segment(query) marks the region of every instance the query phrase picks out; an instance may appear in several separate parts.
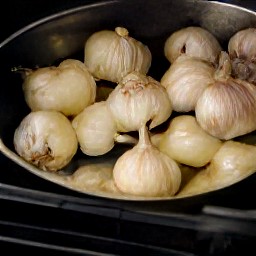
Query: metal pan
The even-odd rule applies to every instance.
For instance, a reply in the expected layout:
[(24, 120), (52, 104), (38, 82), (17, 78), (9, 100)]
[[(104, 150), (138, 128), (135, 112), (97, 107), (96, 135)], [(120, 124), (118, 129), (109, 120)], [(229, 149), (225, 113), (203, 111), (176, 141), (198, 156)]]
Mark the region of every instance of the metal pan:
[[(233, 5), (216, 2), (185, 0), (178, 1), (172, 0), (150, 1), (146, 0), (134, 1), (121, 1), (116, 0), (94, 3), (67, 10), (45, 18), (31, 24), (13, 34), (0, 44), (0, 68), (1, 72), (0, 81), (0, 150), (3, 154), (28, 171), (44, 179), (70, 189), (90, 195), (114, 199), (141, 201), (148, 201), (171, 200), (185, 198), (216, 191), (227, 187), (232, 187), (244, 180), (250, 178), (254, 171), (246, 174), (228, 184), (193, 194), (178, 194), (174, 197), (156, 198), (133, 197), (122, 194), (115, 189), (111, 176), (111, 171), (118, 156), (128, 148), (122, 147), (115, 147), (109, 154), (98, 158), (88, 157), (78, 153), (67, 168), (57, 173), (50, 173), (41, 170), (23, 160), (16, 154), (13, 144), (13, 133), (25, 115), (30, 112), (25, 102), (21, 86), (21, 77), (10, 70), (14, 67), (31, 67), (52, 65), (58, 60), (71, 57), (83, 60), (83, 49), (86, 39), (94, 32), (104, 29), (112, 29), (118, 26), (127, 27), (133, 36), (148, 45), (152, 53), (153, 63), (149, 74), (158, 80), (169, 65), (163, 54), (163, 48), (165, 40), (172, 32), (187, 26), (200, 26), (210, 31), (225, 48), (229, 39), (235, 32), (248, 27), (256, 27), (256, 14), (252, 11)], [(86, 175), (82, 176), (84, 171), (99, 173), (98, 177), (104, 180), (104, 185), (96, 178), (93, 186), (85, 185), (79, 179), (83, 176), (86, 181)]]

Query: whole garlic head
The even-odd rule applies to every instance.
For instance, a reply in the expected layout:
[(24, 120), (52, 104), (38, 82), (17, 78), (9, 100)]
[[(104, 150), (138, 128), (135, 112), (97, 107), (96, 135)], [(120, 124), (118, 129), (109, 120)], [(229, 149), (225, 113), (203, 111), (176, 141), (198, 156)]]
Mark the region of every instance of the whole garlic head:
[(168, 128), (161, 137), (158, 146), (159, 150), (178, 162), (187, 165), (195, 167), (200, 167), (204, 166), (210, 162), (216, 152), (218, 151), (222, 144), (220, 140), (210, 135), (201, 128), (197, 122), (195, 117), (190, 115), (182, 115), (174, 118), (171, 121)]
[(131, 149), (125, 152), (116, 162), (113, 171), (113, 178), (116, 185), (120, 191), (131, 195), (147, 197), (174, 196), (179, 189), (181, 182), (181, 172), (177, 163), (166, 155), (162, 153), (155, 147), (151, 144), (146, 127), (144, 126), (139, 131), (139, 143)]
[(183, 55), (176, 59), (176, 60), (165, 73), (161, 79), (161, 83), (166, 89), (170, 99), (172, 103), (173, 110), (179, 112), (187, 112), (195, 110), (195, 106), (198, 99), (206, 88), (214, 81), (213, 77), (215, 69), (211, 64), (203, 60), (196, 57), (191, 57)]
[(246, 28), (235, 33), (230, 39), (228, 43), (228, 50), (232, 63), (232, 75), (236, 78), (246, 80), (251, 83), (256, 84), (256, 51), (255, 47), (256, 41), (256, 28)]
[(92, 76), (87, 69), (85, 65), (80, 60), (68, 59), (61, 62), (57, 67), (53, 66), (40, 68), (29, 73), (25, 78), (23, 84), (23, 89), (26, 102), (32, 111), (45, 110), (53, 110), (61, 112), (67, 116), (74, 116), (81, 112), (85, 107), (91, 104), (95, 101), (96, 93), (96, 84)]
[(110, 94), (107, 100), (107, 103), (117, 125), (117, 130), (121, 132), (126, 132), (139, 130), (144, 125), (151, 120), (149, 128), (151, 129), (162, 123), (168, 119), (172, 112), (171, 102), (165, 88), (157, 81), (151, 77), (142, 74), (138, 72), (132, 72), (124, 77), (120, 83), (115, 88)]
[(107, 80), (113, 82), (119, 82), (124, 76), (133, 71), (137, 71), (143, 74), (147, 74), (150, 67), (152, 58), (151, 53), (148, 47), (141, 42), (129, 36), (128, 29), (121, 27), (116, 27), (114, 31), (108, 30), (104, 30), (96, 32), (89, 37), (85, 44), (84, 51), (84, 62), (91, 72), (95, 78), (100, 79)]
[(234, 79), (230, 76), (231, 66), (228, 54), (222, 51), (220, 62), (220, 67), (215, 74), (215, 82), (206, 88), (198, 100), (195, 109), (196, 118), (201, 127), (210, 134), (220, 139), (228, 140), (245, 134), (254, 131), (256, 128), (256, 90), (255, 86), (245, 81)]
[(57, 171), (66, 166), (71, 160), (77, 151), (78, 143), (75, 132), (69, 120), (62, 113), (55, 111), (36, 111), (28, 114), (21, 122), (15, 131), (14, 138), (14, 144), (16, 152), (24, 159), (28, 162), (44, 170), (51, 171)]
[(222, 49), (218, 41), (212, 33), (202, 27), (190, 26), (191, 27), (186, 27), (176, 31), (171, 34), (167, 39), (165, 43), (164, 50), (164, 54), (171, 64), (181, 55), (186, 55), (200, 58), (204, 60), (208, 61), (212, 63), (217, 63), (218, 57)]
[(256, 41), (256, 28), (247, 28), (237, 32), (229, 39), (228, 46), (228, 50), (231, 59), (237, 58), (246, 60), (255, 61), (256, 61), (256, 51), (255, 47)]

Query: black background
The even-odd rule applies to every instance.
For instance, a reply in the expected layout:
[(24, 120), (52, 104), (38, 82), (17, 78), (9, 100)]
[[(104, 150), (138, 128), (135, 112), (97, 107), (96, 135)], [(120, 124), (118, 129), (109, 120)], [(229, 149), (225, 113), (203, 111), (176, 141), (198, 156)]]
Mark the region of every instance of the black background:
[[(7, 1), (1, 2), (2, 6), (0, 9), (0, 41), (2, 41), (16, 31), (34, 21), (47, 16), (66, 9), (75, 7), (96, 1), (90, 0), (11, 0)], [(255, 9), (255, 0), (223, 0), (222, 2), (230, 3), (240, 5), (247, 8)], [(98, 3), (101, 0), (97, 0)], [(161, 2), (159, 0), (159, 5)]]

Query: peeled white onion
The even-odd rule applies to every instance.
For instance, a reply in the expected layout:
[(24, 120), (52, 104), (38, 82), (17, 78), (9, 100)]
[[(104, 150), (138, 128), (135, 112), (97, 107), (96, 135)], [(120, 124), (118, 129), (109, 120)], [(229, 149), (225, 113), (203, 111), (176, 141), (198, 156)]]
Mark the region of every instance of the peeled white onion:
[(205, 165), (210, 162), (214, 155), (219, 149), (223, 143), (219, 139), (212, 136), (203, 130), (197, 122), (195, 117), (190, 115), (180, 115), (171, 120), (168, 128), (161, 137), (158, 147), (161, 151), (169, 156), (173, 159), (180, 163), (195, 167), (201, 167)]

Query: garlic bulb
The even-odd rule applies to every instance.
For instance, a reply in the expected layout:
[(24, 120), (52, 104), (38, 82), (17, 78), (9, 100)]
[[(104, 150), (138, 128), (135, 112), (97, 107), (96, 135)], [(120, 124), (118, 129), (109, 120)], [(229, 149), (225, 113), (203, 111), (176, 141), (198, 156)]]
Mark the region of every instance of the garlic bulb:
[(77, 150), (78, 144), (75, 132), (69, 120), (62, 113), (55, 111), (37, 111), (27, 114), (15, 131), (14, 138), (14, 144), (16, 152), (24, 159), (30, 163), (44, 170), (51, 171), (55, 171), (59, 170), (67, 165), (75, 154)]
[(74, 116), (81, 112), (85, 107), (91, 104), (95, 101), (96, 93), (96, 84), (92, 76), (88, 71), (82, 61), (72, 59), (68, 59), (61, 62), (57, 67), (53, 66), (40, 68), (34, 71), (32, 71), (24, 78), (23, 87), (25, 99), (32, 111), (45, 110), (55, 110), (61, 112), (67, 116)]
[(157, 81), (151, 77), (142, 74), (138, 72), (132, 72), (123, 78), (123, 79), (110, 94), (107, 100), (108, 105), (113, 116), (117, 124), (117, 130), (123, 132), (134, 131), (138, 130), (149, 121), (151, 121), (149, 128), (151, 129), (162, 123), (168, 119), (172, 112), (172, 106), (165, 88)]
[(232, 62), (232, 74), (234, 77), (246, 80), (249, 82), (256, 84), (256, 51), (255, 47), (256, 41), (256, 28), (246, 28), (235, 33), (230, 39), (228, 43), (228, 51), (230, 55)]
[(164, 53), (167, 59), (172, 63), (181, 55), (185, 54), (186, 55), (196, 57), (203, 59), (212, 63), (216, 63), (218, 59), (218, 55), (219, 55), (222, 49), (218, 41), (213, 34), (212, 34), (207, 30), (201, 27), (191, 26), (190, 27), (186, 27), (176, 31), (169, 36), (165, 43), (164, 48)]
[(108, 109), (105, 101), (100, 101), (102, 102), (97, 102), (91, 105), (86, 108), (79, 114), (73, 119), (72, 124), (73, 128), (75, 129), (80, 147), (83, 153), (87, 155), (94, 156), (102, 155), (110, 151), (114, 146), (115, 142), (124, 143), (129, 143), (133, 144), (137, 143), (137, 140), (125, 134), (121, 135), (117, 133), (116, 125), (111, 113)]
[(209, 167), (209, 172), (212, 182), (216, 186), (223, 186), (228, 184), (232, 184), (233, 182), (238, 181), (248, 176), (256, 171), (256, 157), (255, 159), (256, 151), (256, 146), (233, 141), (226, 141), (218, 151), (213, 158)]
[(214, 81), (213, 77), (215, 69), (211, 64), (203, 60), (196, 57), (191, 57), (182, 55), (175, 61), (165, 73), (162, 78), (160, 82), (166, 89), (170, 99), (172, 103), (173, 110), (179, 112), (183, 112), (194, 111), (195, 107), (197, 101), (206, 87)]
[(155, 147), (151, 144), (146, 127), (144, 125), (139, 131), (139, 143), (131, 149), (125, 152), (116, 162), (113, 171), (113, 178), (116, 185), (122, 192), (132, 195), (149, 197), (172, 196), (178, 191), (181, 181), (181, 172), (177, 163), (166, 155), (162, 153)]
[(199, 125), (196, 120), (194, 116), (186, 115), (182, 115), (176, 117), (172, 119), (168, 128), (164, 133), (159, 142), (158, 145), (159, 150), (178, 162), (184, 164), (195, 167), (200, 167), (204, 166), (209, 163), (212, 158), (219, 148), (221, 147), (222, 143), (220, 140), (210, 135), (203, 130)]
[(129, 36), (128, 29), (121, 27), (116, 27), (115, 31), (107, 30), (103, 30), (95, 33), (91, 35), (88, 39), (85, 44), (84, 51), (84, 61), (86, 65), (94, 76), (96, 78), (110, 81), (115, 82), (119, 82), (124, 76), (133, 71), (138, 71), (146, 75), (151, 65), (151, 60), (152, 58), (151, 53), (148, 47), (139, 41)]
[(226, 140), (248, 133), (256, 129), (256, 89), (252, 84), (238, 79), (234, 79), (230, 76), (231, 70), (230, 60), (226, 52), (222, 52), (220, 60), (220, 65), (215, 74), (215, 82), (204, 90), (203, 94), (198, 99), (195, 110), (196, 118), (201, 127), (210, 134), (218, 138)]

